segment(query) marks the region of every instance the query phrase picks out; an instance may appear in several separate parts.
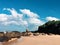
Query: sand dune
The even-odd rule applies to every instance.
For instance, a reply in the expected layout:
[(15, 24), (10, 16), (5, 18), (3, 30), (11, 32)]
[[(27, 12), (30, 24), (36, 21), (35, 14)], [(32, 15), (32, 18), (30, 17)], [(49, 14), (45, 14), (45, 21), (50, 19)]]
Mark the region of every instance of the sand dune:
[(49, 35), (51, 36), (47, 35), (41, 35), (37, 36), (34, 36), (22, 37), (20, 39), (16, 39), (9, 42), (5, 42), (2, 44), (0, 44), (1, 45), (60, 45), (60, 36), (58, 35)]

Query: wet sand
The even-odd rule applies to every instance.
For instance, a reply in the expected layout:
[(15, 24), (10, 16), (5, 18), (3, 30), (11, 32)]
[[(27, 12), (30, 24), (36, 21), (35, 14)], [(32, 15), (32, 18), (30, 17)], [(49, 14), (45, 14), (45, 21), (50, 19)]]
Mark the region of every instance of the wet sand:
[(40, 35), (38, 36), (29, 36), (21, 37), (20, 39), (16, 39), (9, 42), (4, 42), (6, 43), (0, 44), (1, 45), (60, 45), (60, 36), (58, 35)]

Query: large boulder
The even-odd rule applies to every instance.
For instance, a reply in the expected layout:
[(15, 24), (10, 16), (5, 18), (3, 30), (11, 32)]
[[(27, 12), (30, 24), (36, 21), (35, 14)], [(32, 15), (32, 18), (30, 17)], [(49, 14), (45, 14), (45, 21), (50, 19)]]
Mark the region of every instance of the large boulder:
[(15, 38), (20, 38), (21, 36), (20, 32), (16, 31), (11, 31), (13, 32), (9, 32), (6, 34), (8, 37)]
[(26, 32), (22, 32), (22, 36), (29, 36), (33, 33), (31, 32), (30, 31), (26, 29)]
[(5, 42), (9, 40), (10, 40), (10, 38), (6, 36), (2, 36), (1, 38), (0, 36), (0, 42)]

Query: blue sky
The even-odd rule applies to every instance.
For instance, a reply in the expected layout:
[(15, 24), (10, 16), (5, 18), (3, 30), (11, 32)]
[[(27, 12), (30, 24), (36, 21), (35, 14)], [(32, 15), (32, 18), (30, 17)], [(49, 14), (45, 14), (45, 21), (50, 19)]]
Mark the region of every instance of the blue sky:
[[(49, 15), (54, 16), (60, 18), (60, 16), (56, 16), (59, 15), (60, 15), (60, 0), (7, 0), (3, 1), (5, 0), (0, 0), (0, 9), (7, 8), (15, 8), (16, 10), (21, 9), (25, 9), (23, 8), (30, 9), (32, 11), (37, 13), (42, 17), (51, 16)], [(42, 15), (44, 16), (41, 16)]]
[[(29, 30), (37, 30), (37, 28), (39, 25), (44, 24), (46, 21), (51, 21), (51, 20), (60, 20), (59, 18), (60, 18), (60, 0), (0, 0), (0, 16), (1, 18), (0, 19), (1, 21), (0, 21), (0, 30), (8, 30), (9, 31), (9, 30), (18, 30), (18, 31), (25, 31), (26, 28), (28, 28)], [(23, 15), (23, 19), (22, 19), (23, 21), (22, 22), (25, 24), (27, 24), (27, 25), (16, 25), (17, 23), (14, 22), (17, 22), (20, 23), (22, 21), (18, 19), (22, 18), (17, 15), (21, 15), (21, 14)], [(4, 24), (7, 23), (7, 25), (2, 25)], [(12, 14), (12, 11), (15, 12)], [(1, 22), (3, 22), (3, 24), (1, 24)], [(1, 15), (3, 15), (2, 17)], [(7, 17), (6, 15), (8, 15)], [(10, 16), (11, 14), (12, 16)], [(29, 22), (28, 20), (30, 20)], [(35, 20), (35, 22), (33, 22)], [(33, 14), (33, 17), (32, 17)], [(14, 8), (12, 9), (12, 8)], [(30, 14), (32, 14), (30, 15)], [(34, 16), (34, 15), (36, 15)], [(10, 17), (8, 18), (8, 17)], [(16, 18), (16, 17), (18, 17)], [(36, 22), (36, 21), (38, 21)], [(39, 22), (37, 23), (37, 22)], [(10, 24), (10, 23), (12, 23)], [(36, 25), (36, 24), (38, 24)], [(17, 14), (16, 13), (17, 13)], [(29, 14), (28, 14), (29, 13)], [(16, 15), (15, 14), (16, 14)], [(15, 15), (15, 16), (14, 16)], [(36, 16), (37, 16), (37, 17)], [(7, 18), (7, 19), (6, 19)], [(6, 20), (5, 20), (6, 19)], [(20, 22), (19, 22), (20, 21)], [(30, 21), (31, 21), (31, 22)], [(25, 23), (24, 22), (25, 22)], [(32, 23), (31, 22), (32, 22)], [(9, 23), (9, 24), (8, 23)], [(14, 23), (15, 23), (15, 24)], [(28, 26), (27, 26), (28, 25)], [(12, 29), (13, 28), (13, 29)]]

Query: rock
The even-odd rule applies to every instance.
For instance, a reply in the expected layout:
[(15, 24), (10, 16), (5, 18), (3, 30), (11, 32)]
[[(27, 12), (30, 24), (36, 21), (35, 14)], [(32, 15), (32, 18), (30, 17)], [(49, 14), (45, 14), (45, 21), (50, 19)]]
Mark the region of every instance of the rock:
[(38, 33), (33, 33), (34, 36), (38, 36), (40, 34)]
[(10, 39), (6, 36), (2, 36), (4, 37), (0, 37), (0, 42), (5, 42), (9, 40)]
[(21, 37), (20, 32), (16, 31), (12, 31), (12, 32), (7, 33), (7, 36), (13, 38), (20, 38)]
[(29, 31), (25, 31), (27, 32), (22, 32), (22, 36), (30, 36), (32, 33)]

